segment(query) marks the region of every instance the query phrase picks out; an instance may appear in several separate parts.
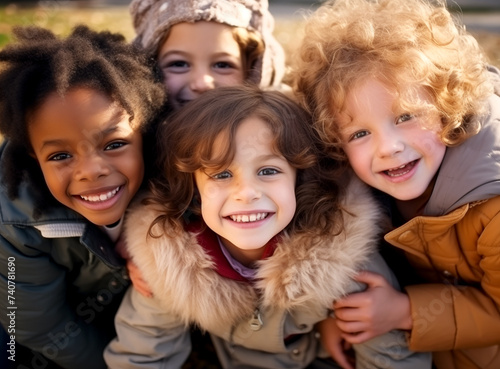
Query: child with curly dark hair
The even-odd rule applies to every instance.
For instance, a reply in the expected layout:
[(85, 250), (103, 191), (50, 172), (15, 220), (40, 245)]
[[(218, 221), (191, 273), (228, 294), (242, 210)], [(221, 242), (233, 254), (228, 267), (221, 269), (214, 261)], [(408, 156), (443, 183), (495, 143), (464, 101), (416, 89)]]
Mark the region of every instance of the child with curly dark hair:
[[(0, 132), (5, 136), (0, 151), (0, 220), (0, 259), (2, 264), (0, 283), (0, 298), (8, 308), (1, 314), (0, 321), (7, 332), (9, 342), (15, 342), (31, 350), (22, 358), (32, 365), (52, 365), (74, 368), (104, 368), (103, 348), (114, 335), (113, 317), (124, 291), (129, 284), (122, 261), (115, 252), (114, 244), (120, 233), (123, 216), (130, 202), (143, 183), (145, 168), (143, 157), (143, 140), (151, 123), (163, 107), (165, 93), (162, 84), (155, 79), (141, 52), (125, 42), (124, 36), (107, 32), (96, 32), (79, 25), (66, 39), (59, 39), (50, 31), (36, 27), (17, 28), (14, 32), (17, 42), (6, 47), (0, 52)], [(9, 360), (18, 361), (22, 355), (14, 350)]]
[[(116, 316), (117, 338), (110, 343), (104, 356), (110, 368), (180, 368), (190, 353), (189, 325), (195, 325), (210, 334), (222, 368), (305, 368), (312, 364), (325, 368), (339, 368), (320, 347), (315, 324), (327, 317), (333, 300), (361, 288), (350, 278), (361, 268), (377, 270), (391, 280), (392, 274), (376, 251), (376, 243), (383, 224), (383, 217), (370, 195), (368, 187), (344, 174), (341, 166), (321, 154), (321, 143), (311, 126), (310, 117), (295, 103), (278, 91), (262, 91), (254, 86), (222, 87), (206, 92), (160, 125), (158, 137), (159, 162), (163, 164), (159, 178), (154, 181), (151, 193), (131, 206), (125, 224), (124, 234), (130, 254), (154, 294), (146, 298), (134, 288), (129, 289)], [(402, 331), (392, 331), (380, 338), (354, 347), (358, 368), (388, 367), (417, 369), (430, 367), (430, 355), (408, 351)]]

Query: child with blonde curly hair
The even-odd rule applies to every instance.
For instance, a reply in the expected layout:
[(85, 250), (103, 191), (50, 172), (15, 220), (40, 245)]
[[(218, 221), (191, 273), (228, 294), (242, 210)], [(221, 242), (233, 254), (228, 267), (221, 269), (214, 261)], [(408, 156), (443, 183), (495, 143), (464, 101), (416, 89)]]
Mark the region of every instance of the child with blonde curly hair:
[(294, 87), (301, 102), (314, 115), (314, 125), (329, 148), (329, 154), (347, 160), (359, 178), (384, 195), (390, 208), (395, 229), (384, 236), (385, 240), (399, 250), (402, 259), (390, 265), (395, 268), (406, 260), (416, 273), (415, 280), (406, 286), (404, 292), (396, 291), (381, 277), (372, 273), (361, 273), (357, 279), (370, 287), (366, 290), (335, 301), (334, 306), (337, 326), (343, 331), (342, 338), (352, 343), (362, 342), (393, 329), (407, 329), (410, 349), (421, 351), (432, 351), (436, 368), (498, 368), (500, 364), (500, 249), (498, 241), (500, 236), (500, 98), (493, 93), (492, 81), (496, 71), (488, 65), (475, 39), (456, 22), (443, 1), (432, 2), (425, 0), (339, 0), (323, 4), (307, 22), (305, 38), (301, 46), (294, 74)]

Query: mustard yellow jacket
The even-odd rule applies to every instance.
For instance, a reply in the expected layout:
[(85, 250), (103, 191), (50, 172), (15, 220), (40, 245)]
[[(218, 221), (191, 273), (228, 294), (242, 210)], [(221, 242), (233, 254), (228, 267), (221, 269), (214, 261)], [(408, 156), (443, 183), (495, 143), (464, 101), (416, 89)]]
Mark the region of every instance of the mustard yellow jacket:
[(386, 235), (385, 240), (404, 251), (410, 263), (425, 283), (405, 287), (411, 302), (413, 326), (409, 336), (409, 349), (420, 351), (433, 351), (434, 363), (438, 369), (500, 369), (500, 97), (493, 95), (489, 100), (489, 114), (482, 118), (482, 130), (459, 147), (448, 148), (441, 166), (432, 195), (424, 210), (424, 216), (416, 217)]
[(421, 276), (433, 283), (407, 286), (406, 291), (410, 298), (413, 321), (409, 344), (410, 349), (418, 351), (434, 351), (434, 362), (438, 369), (472, 368), (491, 369), (500, 369), (500, 196), (483, 202), (466, 204), (446, 215), (439, 217), (417, 217), (386, 235), (386, 240), (405, 251), (410, 262)]

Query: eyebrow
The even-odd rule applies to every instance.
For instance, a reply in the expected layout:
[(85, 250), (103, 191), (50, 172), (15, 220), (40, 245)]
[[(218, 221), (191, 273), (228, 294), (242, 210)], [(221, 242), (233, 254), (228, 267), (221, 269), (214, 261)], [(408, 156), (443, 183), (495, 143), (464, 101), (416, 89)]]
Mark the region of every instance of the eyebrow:
[[(117, 123), (120, 118), (125, 112), (123, 109), (116, 109), (108, 120), (106, 127), (95, 134), (89, 135), (86, 139), (91, 139), (97, 136), (105, 137), (119, 130)], [(48, 140), (44, 141), (40, 148), (42, 150), (48, 147), (53, 146), (59, 146), (65, 143), (65, 139), (56, 139), (52, 140)]]
[[(161, 55), (159, 60), (160, 62), (162, 61), (173, 54), (177, 54), (179, 56), (184, 58), (188, 58), (192, 56), (192, 54), (191, 53), (180, 50), (171, 50), (165, 53), (166, 54)], [(220, 57), (229, 57), (236, 58), (240, 56), (234, 54), (223, 51), (221, 52), (217, 52), (211, 55), (211, 57), (219, 58)]]

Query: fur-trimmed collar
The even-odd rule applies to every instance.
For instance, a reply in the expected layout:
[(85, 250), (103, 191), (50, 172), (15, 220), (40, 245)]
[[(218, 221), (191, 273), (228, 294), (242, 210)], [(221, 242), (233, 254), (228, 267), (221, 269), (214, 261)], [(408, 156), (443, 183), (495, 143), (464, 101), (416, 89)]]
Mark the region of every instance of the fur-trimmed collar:
[[(199, 245), (196, 234), (187, 232), (174, 239), (163, 236), (159, 238), (147, 237), (149, 226), (159, 213), (153, 207), (135, 204), (126, 221), (125, 232), (127, 246), (134, 261), (140, 269), (144, 278), (149, 284), (154, 295), (166, 309), (178, 315), (180, 320), (187, 324), (194, 323), (209, 331), (224, 324), (231, 326), (249, 317), (257, 306), (264, 309), (283, 309), (289, 311), (296, 309), (306, 309), (312, 313), (317, 313), (330, 307), (333, 301), (346, 293), (352, 284), (352, 277), (375, 249), (380, 234), (381, 215), (366, 186), (353, 179), (344, 202), (344, 232), (330, 241), (320, 242), (308, 247), (303, 246), (311, 243), (305, 236), (283, 235), (273, 255), (259, 262), (255, 283), (240, 282), (222, 277), (216, 272), (214, 262), (204, 248)], [(158, 230), (152, 229), (156, 235)]]

